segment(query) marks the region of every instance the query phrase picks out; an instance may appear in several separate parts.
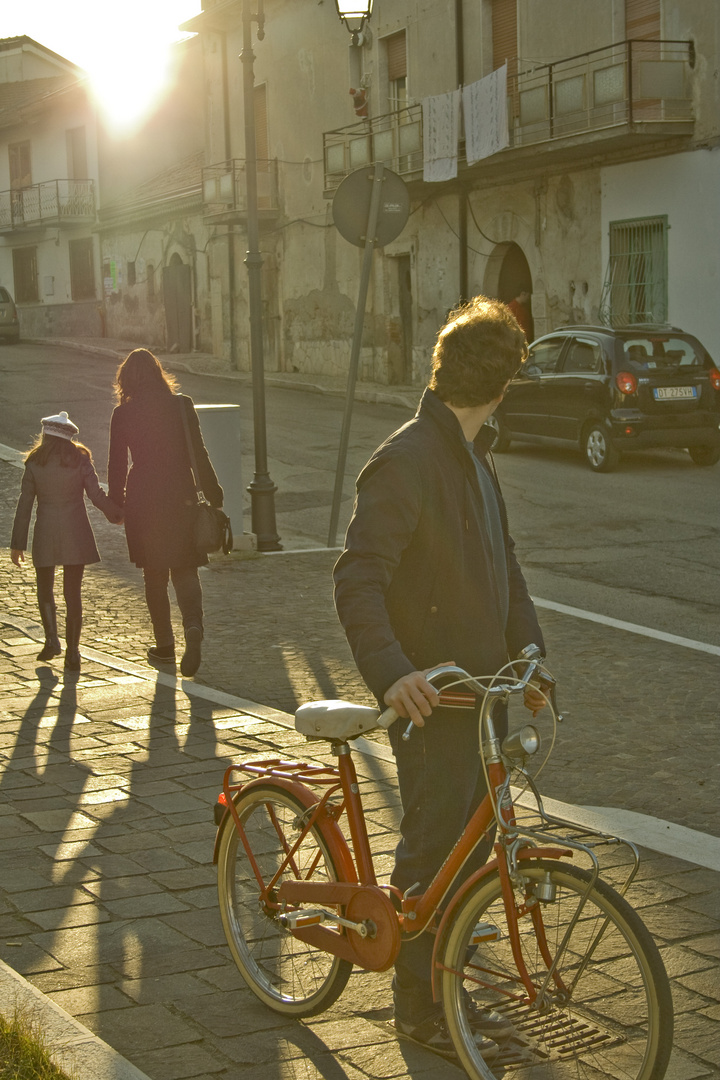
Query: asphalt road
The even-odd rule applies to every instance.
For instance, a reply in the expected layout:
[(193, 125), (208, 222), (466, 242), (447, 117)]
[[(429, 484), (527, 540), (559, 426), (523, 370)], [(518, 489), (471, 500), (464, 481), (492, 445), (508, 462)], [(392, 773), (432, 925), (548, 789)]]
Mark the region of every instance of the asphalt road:
[[(616, 473), (592, 475), (574, 448), (518, 445), (496, 459), (509, 510), (511, 527), (531, 591), (534, 596), (720, 646), (720, 466), (699, 469), (684, 452), (659, 450), (625, 455)], [(278, 529), (284, 546), (322, 546), (326, 543), (343, 406), (339, 397), (268, 387), (266, 393), (269, 471), (278, 488), (276, 499)], [(114, 364), (106, 359), (30, 344), (0, 348), (0, 442), (18, 449), (28, 447), (43, 415), (65, 408), (81, 429), (81, 438), (92, 448), (100, 476), (104, 477)], [(354, 477), (375, 446), (412, 414), (400, 406), (357, 403), (354, 411), (339, 532), (340, 538), (351, 509)], [(247, 383), (204, 375), (181, 374), (181, 387), (199, 403), (236, 403), (241, 406), (244, 484), (253, 478), (252, 399)]]

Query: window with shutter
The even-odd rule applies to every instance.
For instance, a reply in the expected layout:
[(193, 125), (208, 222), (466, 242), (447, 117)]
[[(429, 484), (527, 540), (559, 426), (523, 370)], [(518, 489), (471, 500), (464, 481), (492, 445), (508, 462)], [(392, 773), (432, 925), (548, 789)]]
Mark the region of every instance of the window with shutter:
[(407, 58), (406, 31), (402, 30), (385, 39), (385, 44), (387, 61), (389, 101), (390, 111), (397, 111), (405, 107), (408, 99), (407, 86)]
[(625, 9), (626, 39), (641, 39), (660, 40), (660, 0), (626, 0)]

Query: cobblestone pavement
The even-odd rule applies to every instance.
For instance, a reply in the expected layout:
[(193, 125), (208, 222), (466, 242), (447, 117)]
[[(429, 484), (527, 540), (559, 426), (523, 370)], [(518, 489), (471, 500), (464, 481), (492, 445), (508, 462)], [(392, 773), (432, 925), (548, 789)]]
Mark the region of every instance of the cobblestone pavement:
[[(334, 615), (329, 581), (334, 554), (326, 551), (215, 559), (202, 575), (207, 625), (204, 663), (194, 684), (156, 680), (144, 661), (149, 635), (139, 572), (128, 565), (123, 534), (90, 511), (104, 562), (86, 572), (84, 646), (110, 658), (107, 663), (85, 661), (81, 677), (65, 677), (61, 663), (38, 665), (37, 643), (23, 631), (37, 621), (32, 566), (18, 572), (0, 551), (0, 780), (0, 956), (155, 1080), (206, 1080), (216, 1077), (348, 1080), (407, 1076), (435, 1080), (462, 1076), (459, 1069), (410, 1044), (397, 1042), (388, 1026), (389, 976), (355, 972), (344, 995), (325, 1015), (308, 1022), (289, 1022), (265, 1009), (244, 987), (224, 945), (214, 887), (212, 809), (225, 765), (234, 759), (275, 753), (323, 759), (318, 743), (307, 745), (271, 712), (291, 713), (305, 699), (342, 696), (368, 702)], [(720, 836), (720, 775), (716, 761), (717, 659), (707, 655), (546, 611), (541, 616), (567, 716), (541, 784), (546, 795), (572, 803), (619, 806)], [(670, 1080), (691, 1080), (720, 1075), (720, 873), (648, 851), (630, 897), (658, 941), (674, 985), (677, 1039)], [(382, 756), (358, 758), (381, 879), (389, 870), (399, 814), (391, 768)], [(20, 471), (0, 461), (0, 527), (7, 538), (19, 484)], [(244, 706), (214, 692), (246, 699)]]

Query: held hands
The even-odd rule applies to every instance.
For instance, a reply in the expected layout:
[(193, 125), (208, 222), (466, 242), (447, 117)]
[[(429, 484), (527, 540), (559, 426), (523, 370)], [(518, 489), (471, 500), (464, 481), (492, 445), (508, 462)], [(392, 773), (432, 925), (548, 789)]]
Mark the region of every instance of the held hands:
[(19, 567), (25, 562), (25, 554), (24, 550), (16, 549), (11, 549), (11, 559), (14, 564)]
[[(395, 710), (399, 717), (408, 718), (418, 727), (424, 726), (425, 718), (430, 716), (433, 708), (439, 704), (439, 697), (437, 692), (425, 677), (428, 669), (424, 672), (416, 671), (403, 676), (390, 686), (384, 695), (383, 699), (386, 705), (390, 706)], [(444, 664), (450, 667), (455, 661), (448, 661)]]

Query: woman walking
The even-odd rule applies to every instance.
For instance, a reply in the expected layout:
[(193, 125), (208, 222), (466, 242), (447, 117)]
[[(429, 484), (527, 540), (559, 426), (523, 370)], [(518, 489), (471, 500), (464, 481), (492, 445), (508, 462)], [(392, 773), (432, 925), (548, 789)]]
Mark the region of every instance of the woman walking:
[(101, 489), (89, 449), (75, 440), (79, 430), (65, 412), (42, 419), (42, 432), (25, 458), (25, 468), (11, 536), (11, 559), (19, 567), (24, 561), (33, 504), (38, 501), (32, 548), (32, 556), (37, 578), (37, 599), (46, 642), (37, 659), (46, 662), (62, 652), (58, 636), (54, 583), (56, 565), (63, 565), (63, 588), (66, 607), (66, 639), (65, 670), (80, 671), (79, 643), (82, 625), (81, 587), (85, 565), (101, 561), (84, 502), (84, 492), (112, 523), (122, 522), (122, 513)]
[[(126, 535), (130, 560), (143, 570), (146, 600), (156, 643), (147, 651), (150, 662), (175, 664), (175, 646), (168, 589), (171, 576), (183, 623), (185, 650), (180, 664), (182, 676), (194, 676), (200, 664), (203, 633), (203, 608), (198, 566), (207, 564), (207, 556), (197, 551), (193, 542), (194, 509), (197, 499), (183, 419), (184, 412), (198, 467), (197, 485), (213, 506), (222, 507), (223, 493), (205, 448), (192, 399), (177, 393), (177, 382), (148, 349), (134, 349), (118, 368), (115, 385), (118, 402), (111, 421), (108, 473), (109, 497), (124, 509)], [(128, 451), (133, 462), (128, 473)]]

